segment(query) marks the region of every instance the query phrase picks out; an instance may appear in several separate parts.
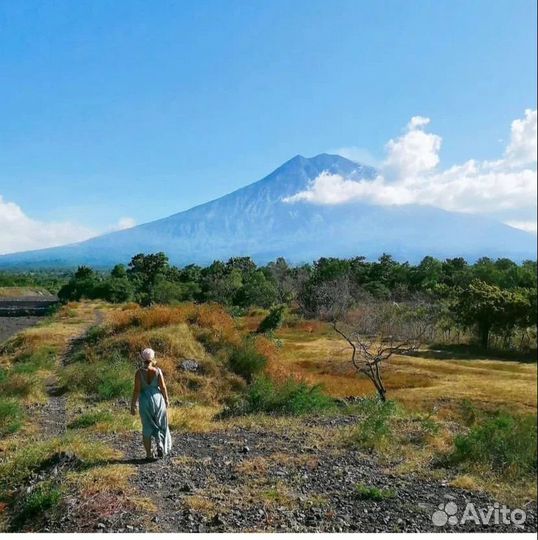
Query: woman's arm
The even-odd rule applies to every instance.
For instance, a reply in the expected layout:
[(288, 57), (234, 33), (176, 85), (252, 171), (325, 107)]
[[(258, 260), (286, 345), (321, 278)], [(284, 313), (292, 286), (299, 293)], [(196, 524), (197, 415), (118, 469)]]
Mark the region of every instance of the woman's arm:
[(131, 414), (134, 415), (136, 414), (136, 407), (140, 392), (140, 373), (138, 369), (135, 375), (134, 387), (131, 404)]
[(169, 398), (166, 385), (164, 379), (164, 377), (161, 370), (159, 368), (158, 377), (159, 375), (159, 379), (158, 381), (160, 389), (165, 399), (166, 406), (169, 406)]

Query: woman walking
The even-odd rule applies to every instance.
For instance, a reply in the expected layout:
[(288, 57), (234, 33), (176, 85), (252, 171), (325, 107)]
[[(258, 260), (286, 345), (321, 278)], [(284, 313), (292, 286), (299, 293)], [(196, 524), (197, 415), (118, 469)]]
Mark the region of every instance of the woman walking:
[(151, 348), (146, 348), (140, 353), (145, 366), (138, 369), (135, 375), (135, 381), (130, 413), (135, 416), (137, 400), (142, 424), (143, 445), (146, 451), (146, 459), (151, 460), (155, 458), (152, 452), (152, 439), (156, 441), (157, 457), (163, 457), (170, 452), (172, 440), (168, 426), (167, 407), (170, 405), (166, 386), (162, 372), (159, 368), (155, 367), (155, 353)]

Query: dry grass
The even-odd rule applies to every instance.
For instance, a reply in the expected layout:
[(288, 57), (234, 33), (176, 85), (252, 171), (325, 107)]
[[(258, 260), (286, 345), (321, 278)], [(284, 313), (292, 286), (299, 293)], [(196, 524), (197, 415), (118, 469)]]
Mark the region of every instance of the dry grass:
[(276, 452), (264, 457), (259, 456), (244, 460), (236, 466), (236, 472), (242, 475), (259, 477), (266, 476), (267, 471), (272, 467), (283, 466), (294, 467), (305, 467), (311, 470), (317, 467), (319, 463), (319, 459), (313, 456), (297, 454), (289, 454), (281, 452)]
[[(395, 356), (384, 368), (384, 377), (389, 397), (402, 403), (410, 410), (428, 411), (437, 408), (448, 418), (461, 401), (467, 399), (482, 409), (506, 408), (519, 412), (535, 412), (537, 396), (536, 384), (537, 376), (537, 365), (510, 361), (479, 359), (442, 359)], [(374, 390), (369, 380), (356, 374), (350, 362), (350, 351), (343, 341), (325, 329), (322, 336), (314, 336), (303, 331), (287, 327), (278, 332), (278, 338), (284, 343), (279, 353), (281, 362), (292, 371), (299, 372), (314, 382), (322, 383), (327, 391), (335, 397), (364, 396), (373, 394)]]
[(168, 410), (169, 418), (169, 425), (171, 430), (176, 431), (181, 431), (195, 433), (200, 433), (212, 431), (216, 428), (216, 424), (214, 420), (215, 415), (220, 411), (219, 407), (206, 406), (200, 405), (195, 405), (191, 407), (175, 408), (173, 407)]
[(183, 503), (190, 509), (199, 512), (203, 514), (210, 515), (214, 514), (217, 509), (216, 503), (208, 497), (200, 495), (191, 495), (183, 498)]
[(42, 294), (50, 294), (43, 289), (30, 287), (0, 287), (0, 298), (8, 298), (28, 296), (38, 296)]

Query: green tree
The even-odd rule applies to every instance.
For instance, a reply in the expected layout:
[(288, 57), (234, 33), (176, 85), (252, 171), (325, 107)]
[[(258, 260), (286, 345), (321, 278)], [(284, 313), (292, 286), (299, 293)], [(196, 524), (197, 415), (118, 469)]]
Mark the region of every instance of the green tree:
[(250, 273), (244, 278), (244, 283), (237, 291), (233, 298), (234, 305), (243, 307), (258, 306), (267, 308), (274, 304), (278, 298), (278, 292), (276, 286), (272, 282), (267, 279), (262, 271), (258, 271)]
[(499, 287), (480, 280), (473, 280), (467, 288), (461, 290), (452, 308), (456, 321), (466, 327), (477, 327), (480, 342), (484, 349), (488, 348), (491, 330), (496, 330), (506, 335), (517, 325), (523, 323), (531, 307), (529, 298), (519, 290), (515, 291), (504, 290)]
[(93, 299), (98, 297), (98, 287), (100, 283), (100, 276), (91, 268), (87, 266), (79, 266), (70, 281), (59, 290), (58, 295), (59, 299), (64, 302), (69, 301), (80, 301), (82, 298)]
[(154, 301), (154, 289), (158, 277), (166, 272), (169, 268), (168, 257), (162, 252), (146, 255), (141, 253), (134, 256), (129, 263), (127, 273), (135, 285), (138, 295), (140, 303), (144, 305), (151, 305)]

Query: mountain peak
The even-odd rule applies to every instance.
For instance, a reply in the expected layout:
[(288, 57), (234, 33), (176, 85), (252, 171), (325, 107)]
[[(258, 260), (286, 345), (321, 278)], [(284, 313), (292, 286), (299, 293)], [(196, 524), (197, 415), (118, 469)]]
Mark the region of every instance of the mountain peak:
[(111, 233), (76, 244), (30, 252), (0, 256), (0, 267), (55, 267), (88, 264), (107, 267), (119, 262), (127, 262), (135, 253), (165, 251), (174, 264), (207, 264), (216, 259), (224, 259), (234, 256), (250, 256), (260, 263), (283, 256), (292, 262), (307, 262), (323, 256), (351, 257), (361, 255), (375, 259), (384, 252), (390, 253), (398, 259), (416, 261), (428, 254), (440, 258), (461, 256), (473, 260), (480, 256), (509, 257), (518, 260), (536, 257), (535, 238), (529, 234), (482, 217), (448, 212), (432, 207), (406, 205), (390, 207), (357, 202), (339, 205), (318, 205), (305, 202), (294, 204), (285, 203), (284, 199), (307, 189), (321, 173), (326, 172), (353, 180), (373, 180), (377, 175), (376, 169), (334, 154), (322, 153), (309, 158), (297, 154), (262, 179), (225, 196), (171, 216), (126, 230)]

